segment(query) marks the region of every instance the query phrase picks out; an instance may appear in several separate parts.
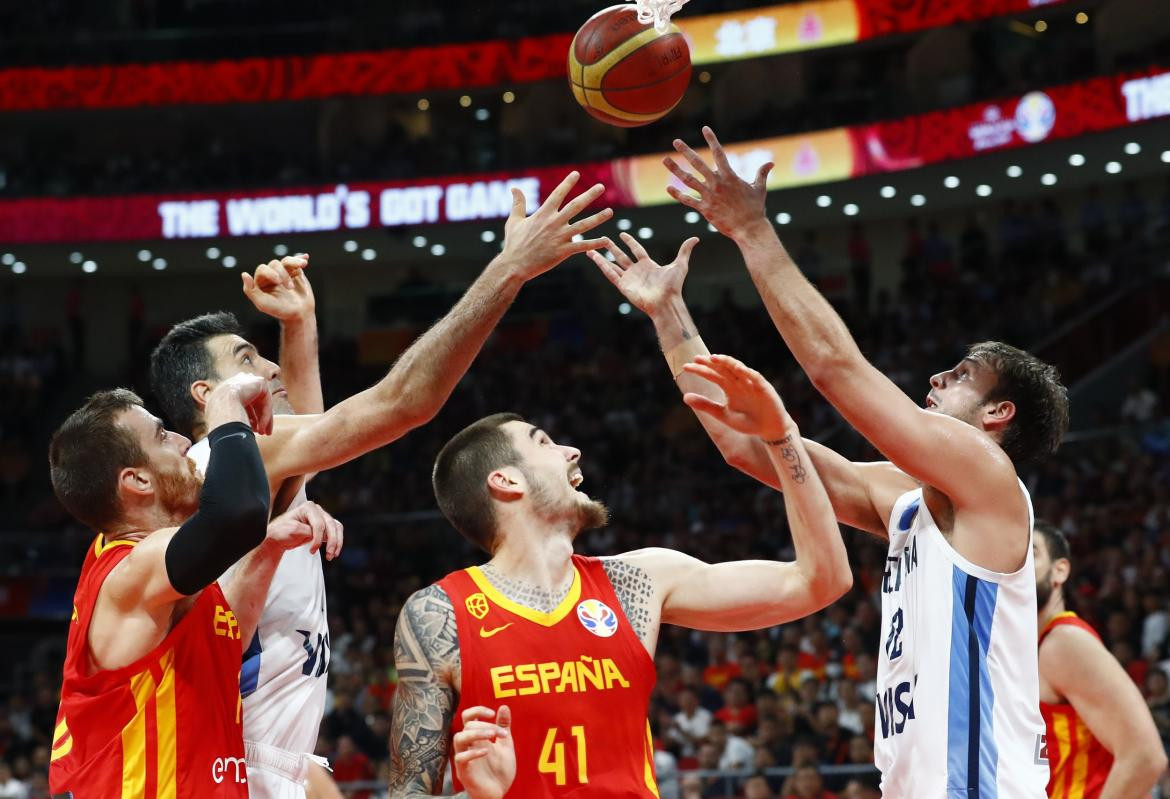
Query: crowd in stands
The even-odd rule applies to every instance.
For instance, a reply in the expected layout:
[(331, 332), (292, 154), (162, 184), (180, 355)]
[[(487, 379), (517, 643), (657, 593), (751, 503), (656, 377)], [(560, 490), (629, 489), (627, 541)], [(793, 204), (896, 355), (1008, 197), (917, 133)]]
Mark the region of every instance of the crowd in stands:
[[(781, 496), (735, 472), (723, 462), (677, 395), (647, 320), (638, 314), (601, 317), (594, 306), (550, 319), (516, 314), (507, 320), (434, 422), (379, 451), (313, 479), (310, 496), (347, 522), (347, 544), (340, 561), (327, 567), (331, 631), (330, 696), (318, 751), (332, 759), (338, 781), (373, 781), (350, 796), (373, 799), (386, 772), (390, 709), (396, 684), (392, 647), (396, 613), (411, 592), (479, 558), (435, 513), (429, 475), (434, 454), (454, 431), (489, 413), (512, 409), (580, 450), (586, 491), (611, 507), (611, 525), (581, 537), (580, 551), (602, 555), (647, 546), (670, 546), (708, 560), (792, 557)], [(872, 763), (875, 728), (874, 678), (880, 623), (876, 593), (886, 553), (880, 541), (846, 531), (856, 585), (846, 597), (818, 615), (783, 626), (739, 635), (708, 635), (665, 627), (657, 651), (658, 682), (650, 714), (664, 796), (826, 799), (876, 797)], [(1138, 201), (1106, 208), (1094, 193), (1081, 211), (1086, 244), (1072, 246), (1056, 205), (1004, 205), (994, 226), (970, 219), (957, 237), (933, 225), (908, 221), (902, 283), (897, 293), (870, 291), (870, 252), (862, 226), (844, 243), (851, 268), (844, 279), (816, 265), (828, 262), (828, 246), (812, 235), (789, 243), (808, 270), (836, 299), (867, 354), (914, 398), (925, 394), (929, 374), (953, 365), (969, 342), (995, 337), (1026, 345), (1156, 260), (1142, 261), (1130, 247), (1141, 238), (1159, 239), (1160, 209)], [(1170, 373), (1165, 359), (1150, 358), (1148, 369), (1099, 421), (1125, 430), (1066, 445), (1050, 463), (1024, 471), (1038, 514), (1062, 526), (1073, 546), (1072, 602), (1097, 628), (1148, 698), (1161, 732), (1170, 743), (1170, 582)], [(728, 298), (695, 314), (709, 348), (737, 356), (773, 379), (805, 435), (822, 439), (855, 457), (872, 457), (867, 447), (846, 430), (802, 376), (765, 315)], [(47, 799), (45, 780), (60, 672), (48, 669), (23, 676), (0, 701), (0, 799)], [(36, 530), (62, 543), (57, 560), (72, 563), (87, 534), (43, 512), (43, 437), (21, 451), (34, 469), (0, 505), (11, 509), (4, 527)], [(77, 363), (74, 343), (30, 354), (24, 371), (0, 367), (5, 429), (17, 428), (69, 363)], [(326, 341), (321, 356), (327, 398), (332, 403), (375, 380), (384, 367), (359, 366), (354, 341)], [(27, 342), (31, 327), (4, 316), (3, 336)], [(556, 273), (588, 294), (580, 266), (565, 265)], [(270, 329), (257, 330), (262, 350), (275, 351)], [(767, 771), (775, 767), (795, 767), (790, 777)]]
[[(890, 37), (844, 54), (838, 49), (704, 67), (708, 83), (696, 76), (685, 100), (661, 122), (635, 129), (612, 128), (589, 118), (576, 104), (562, 80), (468, 90), (472, 103), (460, 106), (461, 91), (253, 106), (196, 106), (102, 112), (103, 128), (109, 136), (87, 135), (85, 126), (63, 116), (58, 123), (42, 114), (16, 115), (5, 133), (0, 132), (0, 196), (100, 194), (302, 185), (336, 181), (405, 179), (573, 163), (669, 150), (673, 138), (694, 139), (703, 124), (713, 124), (727, 142), (861, 124), (977, 101), (1017, 96), (1029, 89), (1167, 63), (1167, 47), (1156, 43), (1121, 58), (1096, 51), (1090, 26), (1055, 23), (1043, 37), (1021, 38), (1003, 20), (990, 20), (963, 32), (964, 43), (949, 45), (969, 63), (959, 78), (946, 62), (937, 63), (937, 44), (919, 54), (915, 38)], [(418, 4), (406, 16), (457, 18), (445, 6)], [(528, 19), (493, 5), (491, 18), (525, 20), (513, 35), (534, 32), (524, 27)], [(592, 10), (567, 18), (561, 30), (572, 31)], [(429, 111), (417, 110), (420, 97), (429, 98)], [(515, 94), (514, 103), (500, 99), (506, 88)], [(483, 14), (472, 15), (476, 26), (483, 24)], [(268, 135), (273, 126), (282, 130), (278, 138)]]

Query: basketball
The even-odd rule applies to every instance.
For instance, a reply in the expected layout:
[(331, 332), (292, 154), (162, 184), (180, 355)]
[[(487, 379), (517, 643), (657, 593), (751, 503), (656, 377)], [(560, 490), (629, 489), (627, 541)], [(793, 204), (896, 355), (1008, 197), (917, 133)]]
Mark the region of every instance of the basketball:
[(661, 119), (679, 103), (689, 84), (692, 68), (689, 48), (682, 33), (673, 23), (662, 35), (651, 25), (638, 22), (636, 8), (628, 4), (604, 9), (593, 16), (578, 30), (571, 44), (568, 59), (569, 82), (575, 99), (589, 114), (606, 123), (622, 127), (642, 126)]

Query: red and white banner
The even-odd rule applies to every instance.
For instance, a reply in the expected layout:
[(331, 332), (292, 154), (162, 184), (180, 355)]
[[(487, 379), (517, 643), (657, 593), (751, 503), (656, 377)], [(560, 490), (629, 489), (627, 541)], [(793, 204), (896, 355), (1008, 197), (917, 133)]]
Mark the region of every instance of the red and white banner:
[[(206, 239), (505, 219), (511, 207), (510, 188), (520, 188), (533, 209), (572, 168), (582, 172), (581, 189), (600, 181), (608, 190), (599, 203), (618, 208), (648, 206), (673, 202), (665, 190), (674, 178), (662, 164), (663, 153), (595, 163), (399, 182), (372, 182), (261, 191), (111, 197), (41, 198), (0, 201), (0, 244), (201, 238)], [(775, 190), (897, 171), (1126, 126), (1170, 115), (1170, 70), (1107, 77), (1035, 91), (1007, 100), (977, 104), (874, 124), (728, 144), (728, 154), (738, 172), (751, 177), (763, 162), (774, 161), (768, 189)]]
[[(392, 50), (214, 61), (183, 61), (125, 65), (0, 69), (0, 111), (27, 111), (72, 108), (115, 108), (193, 104), (254, 103), (501, 86), (564, 77), (571, 32), (545, 36)], [(698, 65), (820, 48), (1020, 12), (1067, 0), (803, 0), (791, 3), (722, 14), (691, 16), (702, 4), (689, 5), (676, 21), (690, 43), (693, 63)]]

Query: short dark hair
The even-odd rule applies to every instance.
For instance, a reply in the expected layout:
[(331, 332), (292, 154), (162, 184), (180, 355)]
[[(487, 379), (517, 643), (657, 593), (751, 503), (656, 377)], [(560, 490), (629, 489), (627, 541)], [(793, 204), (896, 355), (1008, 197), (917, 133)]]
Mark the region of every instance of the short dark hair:
[(96, 530), (106, 528), (118, 520), (122, 510), (117, 485), (119, 471), (124, 468), (146, 465), (147, 457), (135, 436), (117, 420), (124, 411), (136, 406), (143, 406), (142, 399), (127, 389), (115, 389), (92, 394), (82, 407), (72, 413), (53, 434), (49, 448), (50, 476), (55, 495), (69, 513), (81, 522)]
[(514, 413), (498, 413), (479, 420), (460, 431), (445, 444), (436, 458), (432, 479), (435, 496), (440, 509), (449, 522), (465, 537), (492, 555), (495, 542), (495, 517), (490, 493), (486, 484), (487, 477), (496, 469), (506, 466), (519, 466), (521, 458), (508, 435), (502, 428), (506, 422), (526, 420)]
[(1044, 539), (1046, 548), (1051, 562), (1062, 558), (1071, 560), (1069, 542), (1064, 534), (1056, 525), (1044, 520), (1035, 520), (1033, 527), (1034, 533)]
[(1066, 387), (1062, 384), (1057, 369), (1024, 351), (1001, 342), (989, 341), (972, 345), (967, 354), (968, 358), (992, 368), (997, 376), (997, 382), (984, 399), (989, 402), (1010, 401), (1015, 405), (1015, 416), (1004, 430), (1001, 446), (1017, 467), (1031, 461), (1044, 458), (1054, 453), (1069, 425), (1069, 401)]
[(191, 438), (197, 424), (201, 421), (201, 413), (191, 393), (191, 386), (194, 382), (216, 377), (212, 356), (205, 343), (210, 339), (222, 335), (242, 335), (242, 329), (234, 314), (222, 311), (203, 315), (175, 324), (159, 343), (151, 355), (149, 385), (171, 428)]

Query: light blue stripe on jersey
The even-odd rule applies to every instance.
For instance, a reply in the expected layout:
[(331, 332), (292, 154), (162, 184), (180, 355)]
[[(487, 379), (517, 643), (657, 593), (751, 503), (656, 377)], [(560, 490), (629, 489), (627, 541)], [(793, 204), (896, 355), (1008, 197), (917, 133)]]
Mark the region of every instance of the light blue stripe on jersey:
[(947, 791), (949, 799), (995, 799), (997, 795), (997, 769), (998, 753), (993, 726), (994, 694), (987, 665), (987, 657), (998, 589), (998, 585), (970, 576), (954, 565), (952, 577), (953, 593), (948, 719), (948, 766)]

